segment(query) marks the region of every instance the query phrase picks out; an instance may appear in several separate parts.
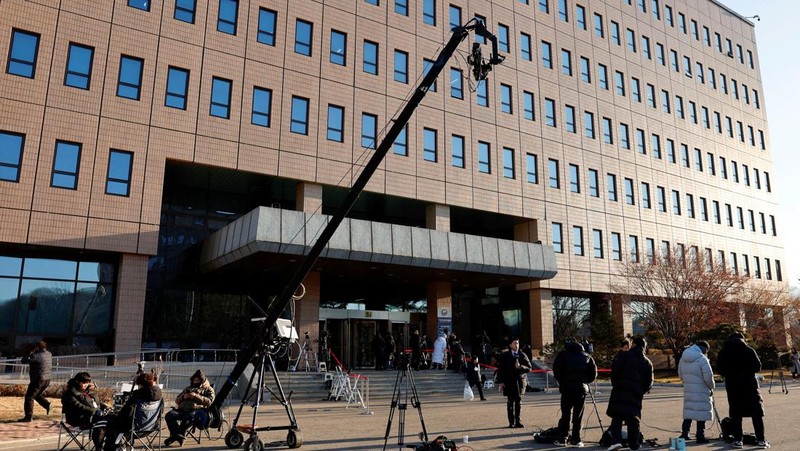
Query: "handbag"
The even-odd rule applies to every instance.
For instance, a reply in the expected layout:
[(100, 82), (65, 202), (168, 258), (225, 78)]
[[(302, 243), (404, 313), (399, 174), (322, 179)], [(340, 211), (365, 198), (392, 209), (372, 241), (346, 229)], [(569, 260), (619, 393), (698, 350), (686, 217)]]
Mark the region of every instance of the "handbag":
[(468, 381), (465, 381), (463, 395), (464, 393), (464, 400), (471, 401), (474, 399), (474, 394)]

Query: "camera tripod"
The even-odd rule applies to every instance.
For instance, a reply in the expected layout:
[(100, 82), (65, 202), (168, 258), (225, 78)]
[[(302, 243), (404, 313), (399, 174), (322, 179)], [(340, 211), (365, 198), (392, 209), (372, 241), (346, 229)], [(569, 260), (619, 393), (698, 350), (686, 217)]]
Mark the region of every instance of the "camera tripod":
[(393, 418), (395, 411), (399, 409), (398, 436), (398, 445), (400, 449), (404, 448), (405, 419), (405, 414), (408, 407), (409, 401), (412, 407), (418, 410), (422, 431), (420, 436), (426, 444), (428, 441), (428, 435), (423, 416), (420, 401), (409, 360), (408, 356), (404, 355), (401, 359), (401, 363), (399, 364), (387, 423), (383, 450), (387, 450), (388, 440), (390, 435)]
[[(781, 393), (785, 394), (789, 393), (785, 378), (784, 371), (781, 366), (778, 371), (778, 377), (780, 382), (781, 388)], [(771, 395), (772, 391), (772, 387), (774, 382), (775, 369), (772, 370), (771, 378), (768, 391)]]
[(289, 371), (295, 372), (302, 360), (305, 371), (316, 371), (318, 366), (317, 357), (313, 350), (309, 344), (309, 335), (307, 331), (298, 356), (294, 361), (290, 361)]

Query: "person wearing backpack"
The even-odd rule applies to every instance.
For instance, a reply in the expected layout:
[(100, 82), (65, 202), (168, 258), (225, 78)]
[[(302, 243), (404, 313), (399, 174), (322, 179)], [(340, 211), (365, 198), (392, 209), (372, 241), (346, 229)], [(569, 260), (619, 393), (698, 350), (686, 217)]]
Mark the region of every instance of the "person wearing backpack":
[(568, 340), (564, 349), (557, 354), (553, 366), (553, 374), (559, 385), (559, 390), (561, 394), (561, 417), (558, 423), (559, 438), (554, 441), (554, 445), (566, 447), (570, 421), (570, 416), (572, 412), (572, 433), (569, 445), (575, 447), (585, 446), (581, 440), (581, 426), (584, 410), (586, 396), (589, 392), (589, 384), (597, 378), (597, 368), (594, 360), (584, 349), (582, 345), (572, 340)]
[(761, 363), (755, 350), (748, 346), (743, 335), (738, 332), (733, 332), (726, 340), (717, 358), (717, 369), (720, 375), (725, 378), (725, 386), (727, 395), (733, 440), (732, 446), (736, 448), (743, 448), (743, 438), (742, 423), (743, 417), (751, 417), (756, 437), (756, 445), (762, 448), (770, 448), (770, 444), (765, 439), (764, 415), (763, 400), (760, 394), (758, 382), (755, 375), (761, 371)]

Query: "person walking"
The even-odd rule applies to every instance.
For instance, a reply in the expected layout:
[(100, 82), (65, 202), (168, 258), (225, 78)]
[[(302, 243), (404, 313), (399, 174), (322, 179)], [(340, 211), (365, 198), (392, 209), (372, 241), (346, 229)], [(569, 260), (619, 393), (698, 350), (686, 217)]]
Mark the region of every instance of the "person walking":
[(565, 348), (557, 354), (553, 366), (553, 375), (558, 383), (561, 396), (561, 417), (558, 423), (558, 430), (561, 438), (553, 443), (558, 446), (567, 446), (570, 420), (570, 414), (572, 414), (572, 434), (568, 443), (574, 447), (583, 447), (584, 445), (581, 439), (581, 427), (583, 416), (586, 396), (589, 392), (589, 384), (597, 378), (597, 367), (593, 358), (584, 349), (582, 345), (570, 339), (565, 343)]
[(653, 364), (645, 355), (646, 347), (646, 342), (644, 338), (638, 337), (633, 339), (632, 347), (628, 351), (619, 353), (612, 364), (611, 379), (612, 389), (606, 414), (612, 418), (608, 431), (611, 437), (612, 443), (608, 450), (615, 450), (623, 447), (622, 442), (622, 426), (623, 420), (627, 425), (628, 447), (632, 450), (639, 449), (640, 426), (643, 396), (651, 389), (653, 382)]
[(520, 351), (518, 339), (512, 338), (509, 343), (508, 348), (501, 353), (498, 359), (498, 372), (497, 376), (500, 383), (500, 389), (507, 398), (507, 412), (509, 428), (521, 428), (525, 426), (520, 422), (521, 409), (521, 400), (525, 393), (527, 385), (527, 375), (531, 368), (531, 362), (525, 354)]
[(442, 370), (445, 366), (445, 356), (447, 344), (446, 339), (444, 334), (440, 334), (436, 340), (433, 345), (432, 362), (432, 369)]
[(761, 371), (761, 363), (754, 349), (748, 346), (742, 334), (734, 331), (726, 340), (717, 358), (717, 369), (720, 375), (724, 377), (729, 409), (733, 439), (732, 447), (742, 448), (742, 423), (743, 417), (751, 417), (756, 436), (757, 446), (764, 448), (770, 448), (770, 444), (765, 440), (765, 434), (763, 400), (760, 393), (756, 374)]
[(402, 352), (397, 354), (396, 349), (396, 343), (393, 335), (391, 331), (387, 331), (384, 338), (384, 352), (383, 356), (386, 362), (387, 362), (385, 366), (388, 369), (392, 369), (392, 361), (393, 363), (395, 369), (401, 369)]
[(692, 421), (697, 421), (696, 442), (700, 444), (710, 442), (705, 436), (705, 422), (713, 420), (712, 394), (715, 387), (711, 365), (707, 355), (709, 343), (701, 340), (685, 349), (679, 361), (678, 374), (683, 382), (684, 399), (683, 404), (683, 418), (681, 438), (688, 440)]
[(483, 386), (483, 382), (481, 374), (480, 358), (477, 355), (471, 358), (468, 358), (465, 368), (465, 377), (470, 387), (477, 386), (478, 391), (481, 401), (487, 401), (482, 390)]
[(464, 358), (465, 352), (460, 340), (455, 334), (452, 334), (452, 339), (450, 347), (451, 358), (452, 358), (453, 371), (457, 373), (461, 373), (464, 362)]
[(791, 371), (793, 379), (796, 379), (800, 374), (800, 354), (796, 348), (792, 348), (790, 356), (791, 360)]
[(50, 402), (44, 397), (44, 393), (50, 383), (52, 368), (52, 354), (47, 349), (47, 345), (45, 341), (39, 341), (36, 345), (34, 351), (20, 361), (24, 364), (29, 364), (29, 375), (30, 381), (24, 399), (24, 417), (16, 421), (21, 422), (31, 422), (34, 408), (34, 401), (44, 408), (48, 416), (51, 407)]

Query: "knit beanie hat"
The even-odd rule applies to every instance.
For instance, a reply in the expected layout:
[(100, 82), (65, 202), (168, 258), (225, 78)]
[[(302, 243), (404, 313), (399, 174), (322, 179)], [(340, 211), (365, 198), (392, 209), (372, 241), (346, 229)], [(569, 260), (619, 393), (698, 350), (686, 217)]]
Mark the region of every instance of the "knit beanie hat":
[(191, 379), (199, 378), (201, 381), (201, 383), (206, 381), (206, 378), (202, 370), (198, 369), (192, 376)]

